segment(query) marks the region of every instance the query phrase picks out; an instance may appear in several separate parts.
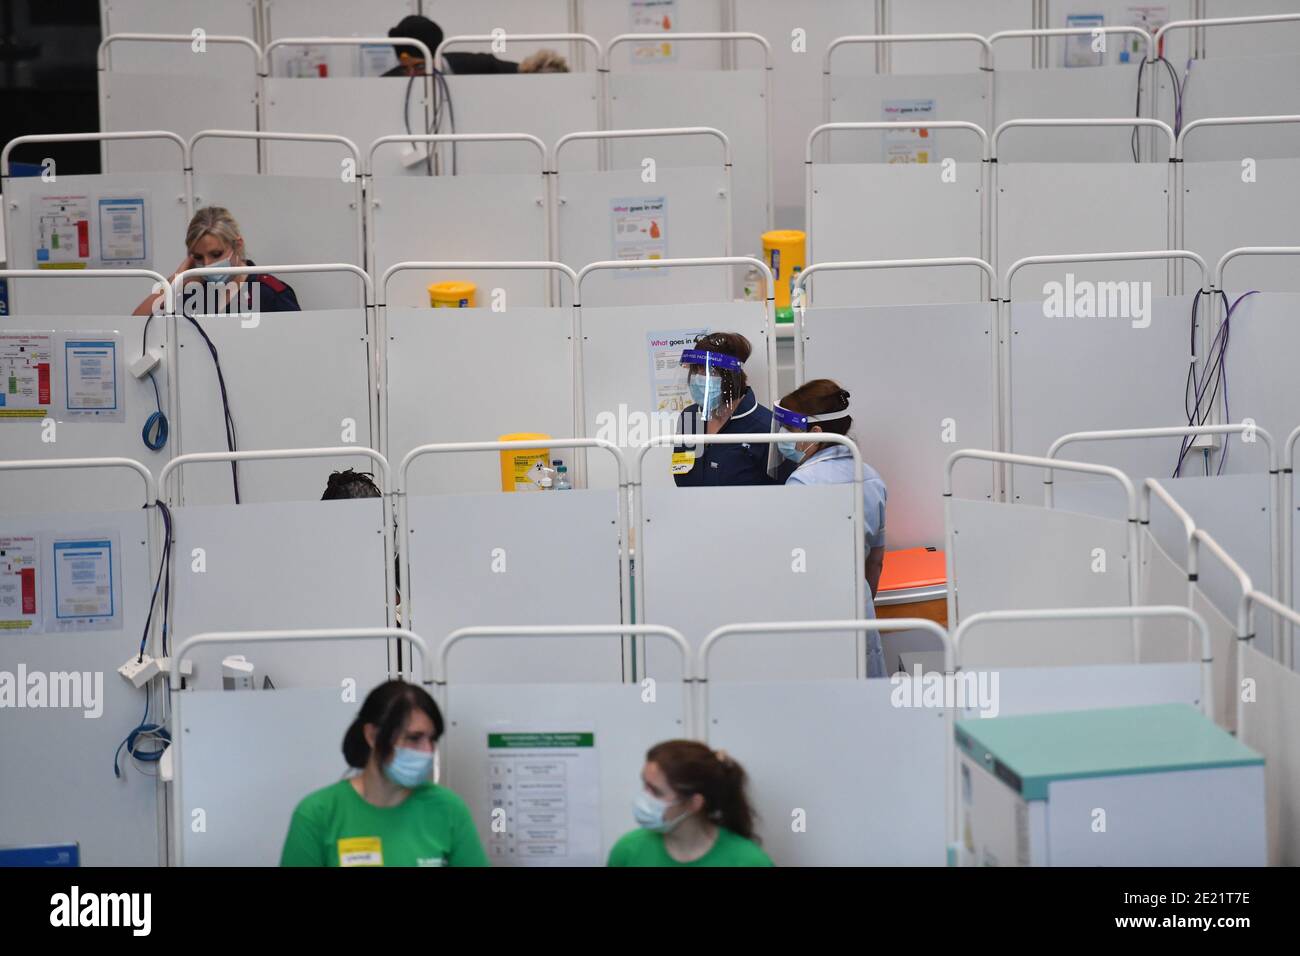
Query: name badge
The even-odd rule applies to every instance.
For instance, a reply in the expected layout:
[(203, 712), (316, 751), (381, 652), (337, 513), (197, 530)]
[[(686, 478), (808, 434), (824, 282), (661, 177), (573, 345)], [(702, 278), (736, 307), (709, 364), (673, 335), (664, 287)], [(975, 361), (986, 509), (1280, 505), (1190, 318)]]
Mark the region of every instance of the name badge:
[(383, 866), (382, 847), (382, 840), (376, 836), (338, 839), (339, 867)]
[(678, 475), (685, 474), (692, 470), (695, 462), (695, 454), (689, 451), (673, 452), (671, 464), (671, 475)]

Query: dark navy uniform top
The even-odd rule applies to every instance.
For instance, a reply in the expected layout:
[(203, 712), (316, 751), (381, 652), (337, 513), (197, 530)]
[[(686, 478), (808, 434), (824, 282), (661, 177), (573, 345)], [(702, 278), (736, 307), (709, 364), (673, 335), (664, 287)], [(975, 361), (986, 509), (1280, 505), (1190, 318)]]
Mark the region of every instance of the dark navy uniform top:
[[(781, 484), (793, 466), (789, 462), (777, 479), (770, 478), (767, 473), (769, 447), (768, 443), (709, 444), (699, 443), (694, 448), (694, 460), (689, 470), (679, 473), (684, 465), (677, 462), (691, 453), (681, 446), (674, 448), (674, 480), (679, 487)], [(758, 403), (752, 389), (747, 387), (733, 414), (719, 430), (718, 434), (770, 433), (772, 417), (769, 409)], [(693, 403), (683, 411), (680, 426), (681, 433), (695, 432), (700, 418), (700, 406)]]
[[(443, 53), (443, 60), (454, 75), (478, 74), (506, 74), (518, 73), (518, 62), (501, 59), (490, 53), (468, 52)], [(399, 64), (383, 74), (383, 77), (392, 77), (408, 75), (405, 68)]]
[[(280, 312), (301, 311), (295, 292), (288, 284), (270, 274), (253, 273), (246, 276), (237, 294), (218, 311), (225, 313), (257, 311), (262, 312)], [(185, 314), (204, 314), (207, 310), (206, 288), (203, 302), (199, 303), (197, 294), (182, 293), (181, 301)], [(252, 285), (257, 285), (257, 298), (252, 295)], [(255, 262), (246, 259), (245, 265), (256, 266)]]

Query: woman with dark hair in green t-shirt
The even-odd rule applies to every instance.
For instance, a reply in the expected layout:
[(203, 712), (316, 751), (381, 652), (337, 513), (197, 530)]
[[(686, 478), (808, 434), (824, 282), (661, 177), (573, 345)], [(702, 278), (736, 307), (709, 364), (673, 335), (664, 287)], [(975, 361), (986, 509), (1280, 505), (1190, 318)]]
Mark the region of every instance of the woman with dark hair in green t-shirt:
[(659, 866), (748, 867), (773, 866), (772, 860), (760, 847), (754, 832), (754, 813), (745, 792), (746, 775), (742, 767), (723, 751), (715, 751), (696, 741), (674, 740), (660, 743), (648, 751), (642, 774), (643, 789), (634, 803), (634, 815), (641, 828), (621, 837), (611, 850), (608, 866)]
[(359, 714), (345, 734), (342, 747), (347, 765), (361, 772), (306, 796), (295, 809), (282, 852), (281, 866), (484, 866), (489, 865), (466, 804), (457, 794), (432, 782), (436, 745), (445, 727), (435, 700), (421, 687), (394, 679), (378, 686), (367, 697)]

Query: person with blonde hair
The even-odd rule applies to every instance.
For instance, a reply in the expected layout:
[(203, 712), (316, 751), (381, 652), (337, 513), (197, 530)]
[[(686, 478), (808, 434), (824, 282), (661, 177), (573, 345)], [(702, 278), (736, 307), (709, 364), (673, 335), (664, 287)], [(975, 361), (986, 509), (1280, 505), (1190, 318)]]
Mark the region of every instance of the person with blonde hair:
[(520, 61), (518, 73), (569, 73), (570, 69), (566, 59), (556, 51), (549, 49), (542, 49)]
[[(301, 311), (294, 290), (286, 283), (270, 274), (235, 274), (223, 273), (189, 280), (176, 307), (186, 314), (205, 313)], [(190, 221), (185, 238), (187, 254), (169, 278), (172, 282), (182, 272), (193, 268), (256, 266), (246, 255), (244, 239), (238, 224), (229, 210), (218, 206), (209, 206), (198, 210)], [(149, 295), (135, 310), (135, 315), (148, 315), (161, 311), (161, 293)]]

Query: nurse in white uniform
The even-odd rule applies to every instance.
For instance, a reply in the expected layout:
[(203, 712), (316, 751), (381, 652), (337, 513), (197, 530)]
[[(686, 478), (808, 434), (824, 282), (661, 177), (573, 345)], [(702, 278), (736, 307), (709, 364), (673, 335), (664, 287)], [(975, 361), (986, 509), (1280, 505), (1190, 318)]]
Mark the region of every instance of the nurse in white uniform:
[[(820, 432), (847, 435), (852, 424), (849, 408), (849, 393), (830, 379), (817, 379), (808, 382), (785, 397), (773, 409), (773, 423), (789, 436), (776, 444), (781, 455), (798, 465), (787, 480), (786, 485), (850, 483), (855, 479), (851, 450), (841, 444), (818, 442), (813, 436)], [(885, 520), (887, 491), (884, 481), (875, 469), (863, 461), (865, 575), (868, 589), (864, 617), (875, 618), (873, 597), (878, 587), (885, 554)], [(868, 632), (868, 677), (885, 677), (885, 661), (879, 632)]]

